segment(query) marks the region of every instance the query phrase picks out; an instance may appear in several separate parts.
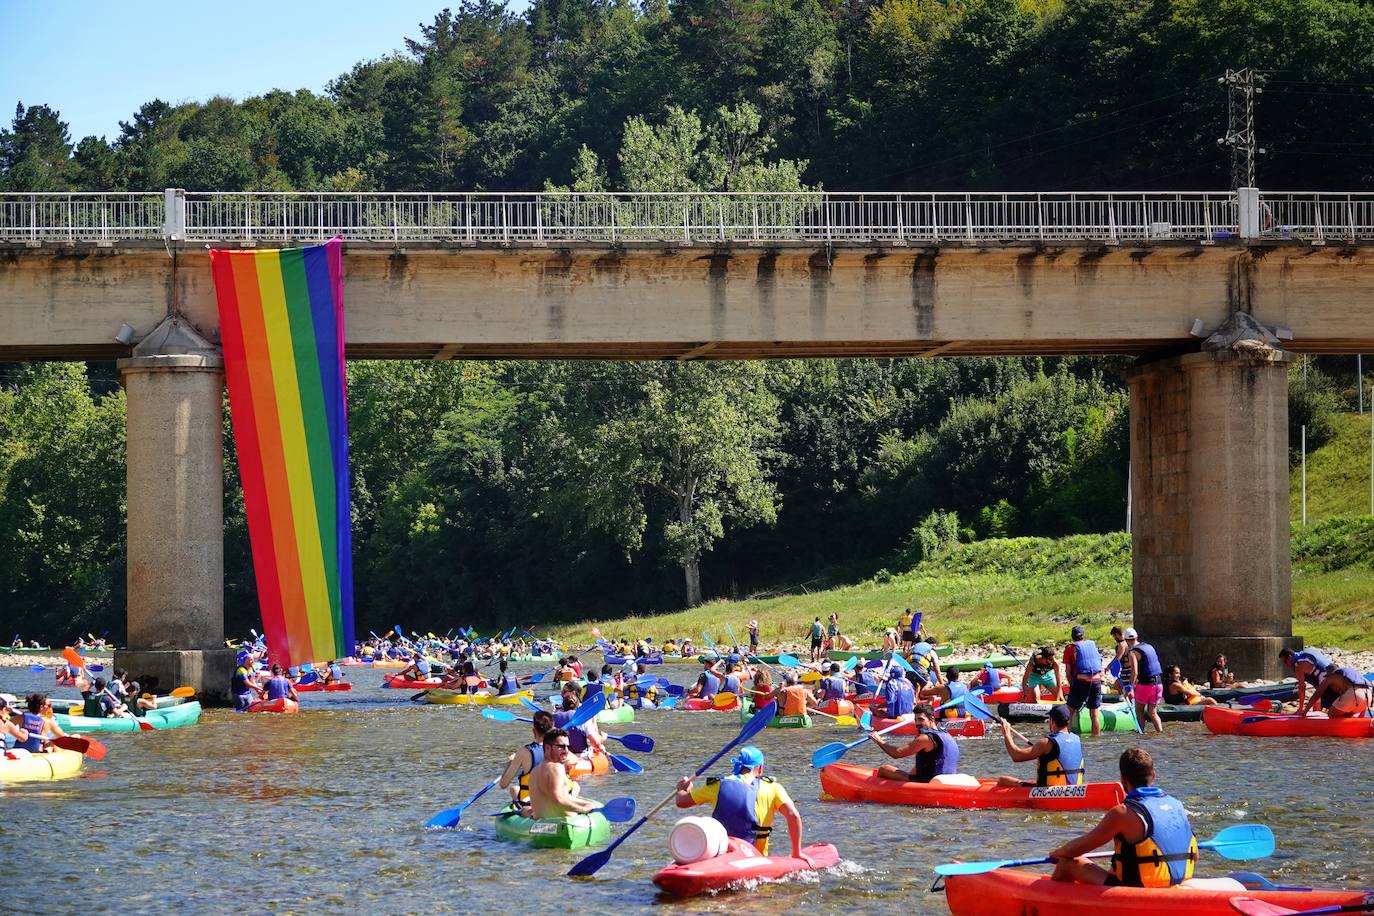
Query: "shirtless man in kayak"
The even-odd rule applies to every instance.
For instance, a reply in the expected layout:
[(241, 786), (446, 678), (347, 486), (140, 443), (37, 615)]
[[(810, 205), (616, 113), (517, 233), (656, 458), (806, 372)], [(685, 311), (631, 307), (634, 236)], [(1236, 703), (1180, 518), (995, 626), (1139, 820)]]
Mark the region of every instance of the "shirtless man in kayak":
[(560, 728), (553, 728), (543, 736), (542, 749), (544, 760), (534, 768), (529, 780), (529, 792), (530, 802), (528, 815), (536, 819), (561, 817), (570, 813), (585, 813), (600, 807), (600, 803), (577, 795), (577, 786), (569, 779), (566, 762), (570, 754), (569, 733)]
[(1085, 766), (1080, 738), (1069, 730), (1071, 714), (1067, 705), (1058, 704), (1050, 708), (1048, 718), (1050, 731), (1048, 735), (1024, 747), (1017, 743), (1013, 737), (1014, 730), (1006, 719), (999, 718), (1006, 750), (1010, 759), (1017, 763), (1037, 762), (1037, 778), (1032, 782), (1009, 776), (998, 776), (998, 787), (1085, 785)]
[(875, 771), (875, 776), (891, 780), (928, 783), (934, 776), (957, 774), (960, 751), (955, 738), (935, 727), (935, 713), (930, 705), (920, 704), (913, 709), (913, 719), (917, 732), (912, 740), (902, 746), (890, 745), (874, 732), (870, 731), (867, 736), (890, 757), (897, 759), (915, 756), (915, 765), (910, 772), (890, 764), (884, 764)]
[(544, 761), (543, 746), (543, 737), (553, 729), (553, 714), (546, 711), (538, 711), (532, 715), (532, 741), (516, 750), (509, 758), (506, 768), (498, 782), (500, 788), (509, 790), (513, 801), (522, 807), (529, 806), (529, 777), (536, 767)]

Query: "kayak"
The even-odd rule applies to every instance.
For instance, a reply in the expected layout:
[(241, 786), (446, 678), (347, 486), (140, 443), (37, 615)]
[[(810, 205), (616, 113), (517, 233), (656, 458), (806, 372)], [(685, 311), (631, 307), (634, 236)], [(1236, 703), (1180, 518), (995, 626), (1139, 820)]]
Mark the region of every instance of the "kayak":
[[(1017, 685), (1012, 687), (1003, 687), (990, 693), (986, 693), (979, 698), (986, 704), (1021, 704), (1025, 703), (1023, 689)], [(1052, 703), (1054, 698), (1050, 693), (1042, 689), (1038, 693), (1039, 700), (1044, 703)]]
[(687, 698), (682, 704), (684, 709), (690, 711), (732, 711), (740, 708), (740, 702), (738, 697), (727, 706), (719, 707), (715, 706), (712, 701), (697, 697), (692, 698)]
[[(98, 718), (54, 713), (54, 722), (65, 731), (88, 732), (129, 732), (141, 730), (137, 719), (126, 717)], [(155, 729), (170, 729), (197, 724), (202, 712), (201, 704), (197, 700), (177, 705), (147, 711), (142, 718)]]
[[(35, 655), (44, 654), (49, 655), (54, 654), (52, 647), (34, 647), (20, 648), (0, 647), (0, 654), (27, 655)], [(100, 650), (108, 652), (110, 650)]]
[(521, 699), (533, 700), (533, 692), (528, 690), (513, 694), (498, 696), (483, 693), (473, 694), (447, 689), (430, 689), (425, 692), (426, 701), (433, 704), (446, 705), (474, 705), (478, 706), (495, 705), (521, 705)]
[(244, 711), (250, 713), (280, 713), (287, 714), (299, 712), (299, 703), (288, 698), (283, 698), (272, 701), (258, 701), (252, 704)]
[(47, 753), (36, 753), (10, 760), (0, 751), (0, 784), (65, 778), (77, 775), (82, 765), (83, 755), (77, 752), (59, 748)]
[(1080, 786), (1026, 787), (998, 788), (995, 779), (964, 783), (918, 783), (884, 779), (871, 768), (834, 762), (821, 770), (820, 779), (823, 797), (837, 799), (923, 807), (939, 807), (972, 809), (1013, 808), (1058, 811), (1081, 810), (1105, 810), (1123, 802), (1125, 795), (1119, 783), (1091, 783)]
[[(1130, 705), (1124, 704), (1104, 705), (1100, 708), (1100, 725), (1102, 733), (1115, 732), (1132, 732), (1136, 731), (1134, 713)], [(1079, 709), (1079, 715), (1069, 724), (1072, 732), (1082, 735), (1091, 733), (1092, 725), (1088, 708)]]
[(672, 864), (658, 871), (652, 878), (654, 884), (667, 893), (679, 897), (687, 897), (734, 887), (747, 882), (778, 879), (790, 874), (832, 867), (839, 863), (839, 853), (832, 844), (814, 844), (803, 849), (804, 859), (787, 856), (765, 856), (753, 845), (737, 838), (729, 838), (729, 848), (721, 855), (688, 864)]
[[(810, 714), (795, 714), (793, 715), (776, 715), (767, 723), (767, 727), (774, 728), (814, 728), (814, 722)], [(738, 707), (740, 720), (743, 724), (751, 719), (754, 713), (753, 703), (749, 703)]]
[(817, 709), (821, 712), (834, 716), (851, 716), (855, 715), (855, 704), (848, 700), (830, 700), (820, 704)]
[(1172, 721), (1195, 722), (1202, 720), (1204, 706), (1200, 705), (1178, 704), (1160, 704), (1157, 708), (1161, 721)]
[(624, 656), (612, 653), (604, 653), (604, 663), (617, 667), (622, 666), (627, 662), (631, 662), (648, 665), (659, 665), (663, 664), (664, 660), (661, 654), (640, 657), (628, 656)]
[(595, 717), (598, 724), (629, 724), (635, 721), (635, 709), (625, 703), (613, 709), (604, 709)]
[(430, 678), (422, 680), (410, 679), (404, 679), (397, 677), (387, 677), (380, 686), (384, 688), (407, 689), (423, 689), (429, 687), (435, 687), (445, 682), (443, 678)]
[[(860, 651), (856, 650), (829, 650), (826, 657), (831, 661), (844, 662), (852, 658), (857, 658), (864, 661), (879, 660), (885, 659), (889, 653), (883, 650)], [(952, 654), (954, 648), (952, 644), (935, 646), (935, 653), (937, 657), (947, 657)]]
[(1016, 869), (1000, 869), (978, 875), (954, 876), (946, 879), (946, 901), (953, 916), (1022, 916), (1033, 913), (1056, 914), (1111, 914), (1115, 916), (1223, 916), (1235, 916), (1236, 912), (1229, 904), (1232, 899), (1245, 897), (1298, 910), (1362, 903), (1366, 898), (1364, 893), (1355, 891), (1300, 889), (1285, 891), (1235, 890), (1212, 890), (1177, 887), (1158, 889), (1111, 887), (1052, 881), (1047, 876)]
[[(1289, 714), (1261, 712), (1243, 707), (1203, 706), (1202, 720), (1207, 729), (1214, 734), (1265, 737), (1316, 737), (1361, 738), (1374, 737), (1374, 719), (1363, 717), (1329, 718), (1319, 713), (1303, 718)], [(1260, 720), (1246, 724), (1244, 719)]]
[(1205, 687), (1198, 688), (1202, 695), (1211, 697), (1219, 702), (1229, 702), (1240, 698), (1253, 696), (1276, 700), (1287, 700), (1295, 698), (1297, 694), (1297, 679), (1288, 679), (1277, 684), (1246, 687), (1215, 688)]
[[(937, 720), (937, 725), (941, 730), (958, 737), (974, 738), (986, 735), (987, 729), (985, 721), (969, 717), (951, 719), (941, 718)], [(882, 731), (899, 721), (894, 718), (885, 718), (874, 716), (870, 725), (874, 731)], [(913, 721), (908, 721), (887, 734), (913, 736), (917, 733)]]
[(977, 659), (959, 661), (948, 663), (941, 663), (940, 667), (942, 671), (964, 672), (980, 670), (990, 663), (993, 667), (998, 668), (1017, 666), (1025, 664), (1008, 655), (1000, 654)]
[(556, 818), (533, 819), (514, 813), (503, 813), (494, 818), (497, 835), (504, 839), (524, 842), (536, 848), (577, 849), (602, 844), (609, 838), (610, 830), (609, 822), (598, 811), (587, 814), (570, 814)]
[(337, 682), (329, 684), (325, 684), (319, 681), (306, 684), (296, 684), (295, 688), (297, 692), (321, 692), (326, 691), (330, 692), (349, 691), (353, 689), (353, 685), (348, 682)]
[(568, 758), (574, 762), (569, 769), (570, 778), (579, 779), (594, 775), (600, 775), (611, 771), (612, 765), (609, 757), (603, 753), (596, 753), (590, 758), (578, 756)]

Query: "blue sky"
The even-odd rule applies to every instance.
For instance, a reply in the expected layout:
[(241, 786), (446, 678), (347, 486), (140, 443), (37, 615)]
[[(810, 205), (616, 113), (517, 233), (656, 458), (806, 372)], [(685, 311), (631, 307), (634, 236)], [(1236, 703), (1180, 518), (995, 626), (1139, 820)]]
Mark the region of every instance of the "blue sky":
[[(16, 103), (46, 104), (58, 110), (69, 124), (73, 142), (89, 134), (115, 139), (120, 120), (129, 120), (140, 104), (157, 97), (172, 103), (225, 95), (239, 99), (277, 88), (322, 90), (328, 82), (361, 61), (396, 51), (442, 8), (459, 6), (457, 0), (339, 0), (333, 4), (254, 0), (213, 3), (193, 0), (0, 0), (0, 125), (9, 127)], [(518, 0), (510, 7), (522, 10), (527, 4)]]

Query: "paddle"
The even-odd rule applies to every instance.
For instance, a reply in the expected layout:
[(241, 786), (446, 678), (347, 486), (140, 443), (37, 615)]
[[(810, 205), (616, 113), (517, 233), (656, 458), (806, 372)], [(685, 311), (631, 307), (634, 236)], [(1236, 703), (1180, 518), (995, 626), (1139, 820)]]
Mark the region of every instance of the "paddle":
[(463, 812), (487, 792), (499, 784), (500, 777), (492, 780), (467, 801), (459, 806), (440, 812), (426, 822), (423, 827), (450, 828), (456, 826), (460, 821)]
[(715, 644), (709, 636), (708, 634), (703, 631), (702, 635), (705, 640), (714, 653), (717, 659), (722, 658), (721, 654)]
[(1242, 871), (1234, 871), (1227, 874), (1228, 877), (1241, 883), (1249, 890), (1280, 891), (1301, 891), (1310, 890), (1310, 888), (1302, 887), (1277, 885), (1264, 876), (1252, 872)]
[(31, 664), (28, 669), (33, 672), (41, 672), (46, 670), (45, 666), (40, 664)]
[(796, 657), (789, 654), (780, 654), (778, 657), (778, 664), (783, 667), (794, 668), (801, 667), (801, 661)]
[[(609, 823), (620, 823), (628, 821), (633, 818), (636, 807), (635, 799), (628, 797), (617, 797), (609, 800), (599, 807), (585, 813), (600, 813)], [(511, 810), (503, 810), (490, 815), (490, 817), (509, 817), (518, 812)]]
[(60, 748), (80, 753), (96, 761), (104, 760), (107, 752), (107, 747), (96, 739), (73, 736), (66, 736), (52, 739), (51, 743)]
[[(1211, 849), (1229, 860), (1242, 860), (1267, 857), (1273, 853), (1275, 846), (1272, 831), (1264, 825), (1237, 825), (1223, 829), (1214, 839), (1198, 842), (1199, 849)], [(1049, 857), (942, 864), (934, 870), (939, 876), (970, 875), (981, 874), (1006, 867), (1017, 867), (1029, 865), (1048, 864), (1056, 860)], [(1104, 858), (1114, 855), (1112, 851), (1102, 851), (1088, 854), (1087, 858)]]
[(1232, 909), (1246, 916), (1322, 916), (1330, 914), (1374, 911), (1374, 901), (1334, 906), (1329, 906), (1298, 911), (1286, 907), (1247, 897), (1232, 897), (1228, 901)]
[[(676, 789), (606, 848), (581, 860), (567, 873), (571, 876), (591, 876), (609, 862), (615, 850), (649, 820), (656, 813), (676, 798)], [(761, 709), (744, 725), (739, 734), (693, 773), (693, 778), (699, 777), (733, 748), (757, 735), (777, 713), (777, 704), (770, 702)]]
[(858, 724), (858, 720), (851, 715), (835, 715), (824, 712), (813, 707), (808, 710), (808, 713), (813, 713), (834, 720), (837, 725), (849, 726)]
[(169, 694), (169, 696), (185, 699), (196, 695), (196, 691), (193, 687), (187, 686), (183, 686), (173, 689)]
[(739, 699), (736, 694), (729, 692), (719, 692), (712, 697), (712, 707), (716, 710), (723, 710), (735, 704)]
[(644, 767), (632, 759), (619, 755), (607, 751), (607, 755), (616, 771), (622, 773), (639, 774), (644, 772)]
[[(866, 733), (864, 737), (852, 742), (831, 742), (818, 748), (813, 754), (811, 760), (811, 767), (818, 769), (840, 760), (848, 750), (852, 749), (868, 741), (869, 737)], [(878, 732), (872, 733), (880, 736), (896, 730), (906, 725), (910, 724), (909, 719), (896, 723)]]
[[(620, 742), (629, 750), (645, 753), (651, 753), (656, 745), (651, 737), (641, 734), (631, 733), (621, 736), (603, 734), (603, 737)], [(507, 711), (488, 707), (483, 710), (481, 715), (491, 721), (504, 722), (518, 721), (532, 724), (532, 719), (518, 716)], [(537, 712), (539, 707), (534, 707)]]

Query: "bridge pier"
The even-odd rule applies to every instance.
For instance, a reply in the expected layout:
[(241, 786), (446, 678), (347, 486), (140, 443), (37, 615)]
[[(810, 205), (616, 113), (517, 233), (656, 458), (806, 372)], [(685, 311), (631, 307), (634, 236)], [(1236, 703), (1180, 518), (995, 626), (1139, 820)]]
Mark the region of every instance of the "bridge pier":
[(223, 632), (223, 471), (222, 426), (223, 360), (217, 349), (185, 324), (168, 317), (135, 348), (131, 357), (117, 361), (127, 401), (127, 649), (116, 653), (114, 663), (145, 683), (154, 676), (162, 693), (179, 686), (193, 686), (205, 705), (227, 705), (235, 653), (225, 647)]
[(1203, 678), (1216, 655), (1224, 653), (1238, 677), (1280, 677), (1279, 650), (1302, 643), (1292, 636), (1290, 522), (1288, 495), (1287, 369), (1294, 357), (1279, 348), (1277, 339), (1245, 313), (1236, 313), (1205, 342), (1202, 352), (1147, 363), (1129, 371), (1134, 622), (1143, 640), (1156, 645), (1164, 665), (1178, 663), (1191, 678)]

